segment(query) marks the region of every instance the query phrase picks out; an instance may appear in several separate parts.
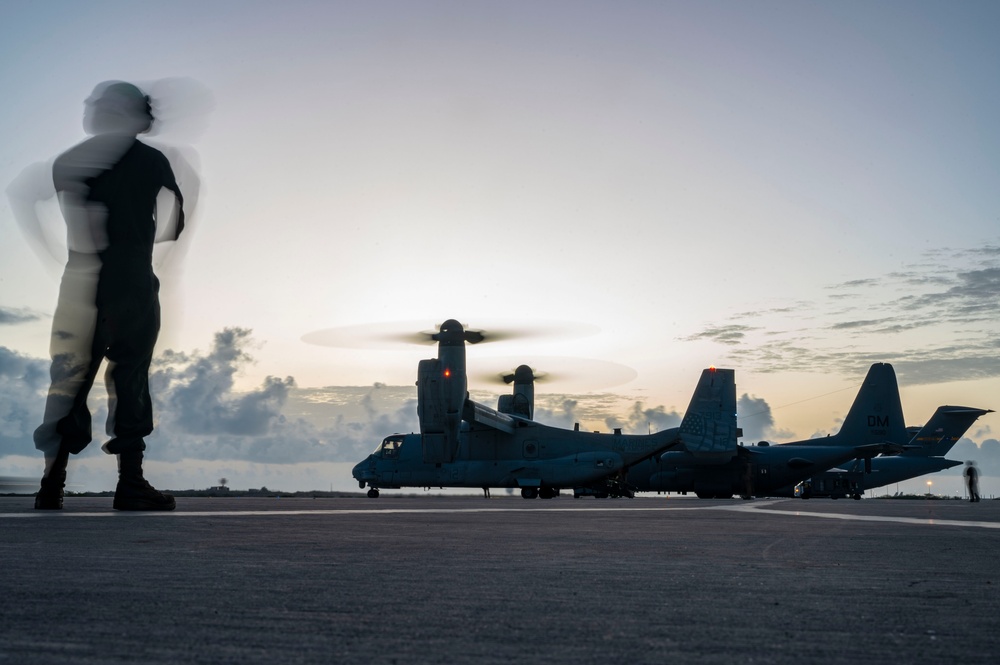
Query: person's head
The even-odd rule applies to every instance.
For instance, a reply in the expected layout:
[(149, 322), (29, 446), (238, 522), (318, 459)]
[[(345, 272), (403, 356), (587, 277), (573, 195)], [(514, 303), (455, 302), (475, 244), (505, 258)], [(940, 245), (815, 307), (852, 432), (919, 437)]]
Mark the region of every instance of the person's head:
[(149, 131), (153, 121), (149, 98), (137, 87), (129, 83), (118, 81), (107, 81), (97, 85), (93, 92), (85, 102), (84, 129), (89, 134), (121, 133), (135, 135)]

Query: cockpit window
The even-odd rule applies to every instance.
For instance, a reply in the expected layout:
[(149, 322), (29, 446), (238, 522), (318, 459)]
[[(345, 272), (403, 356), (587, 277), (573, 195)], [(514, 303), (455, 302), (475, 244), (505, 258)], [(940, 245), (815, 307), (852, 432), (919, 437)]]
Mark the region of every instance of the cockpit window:
[(394, 458), (398, 456), (399, 448), (401, 447), (403, 440), (403, 436), (390, 436), (383, 440), (379, 448), (375, 454), (380, 457), (387, 458)]

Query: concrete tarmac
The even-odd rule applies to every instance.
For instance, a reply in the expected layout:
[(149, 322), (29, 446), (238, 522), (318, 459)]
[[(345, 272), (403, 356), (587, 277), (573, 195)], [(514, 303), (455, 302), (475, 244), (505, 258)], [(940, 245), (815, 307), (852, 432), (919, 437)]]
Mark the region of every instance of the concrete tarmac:
[(618, 663), (996, 663), (1000, 655), (1000, 501), (802, 500), (708, 501), (677, 497), (601, 500), (397, 496), (385, 491), (380, 499), (181, 498), (174, 513), (116, 513), (109, 499), (68, 498), (62, 512), (33, 511), (31, 497), (0, 498), (0, 663)]

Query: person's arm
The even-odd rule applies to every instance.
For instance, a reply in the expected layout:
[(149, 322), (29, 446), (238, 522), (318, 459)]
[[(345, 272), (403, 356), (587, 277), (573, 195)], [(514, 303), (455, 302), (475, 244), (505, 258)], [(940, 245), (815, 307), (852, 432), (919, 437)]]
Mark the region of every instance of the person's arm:
[(14, 217), (29, 245), (45, 264), (55, 263), (61, 269), (62, 263), (59, 253), (49, 237), (44, 232), (43, 224), (38, 214), (37, 205), (55, 198), (56, 191), (53, 183), (51, 165), (39, 162), (31, 165), (9, 184), (6, 191)]
[[(165, 178), (164, 187), (175, 195), (176, 207), (173, 237), (166, 240), (178, 240), (186, 225), (186, 221), (192, 217), (201, 184), (196, 173), (179, 149), (166, 147), (163, 151), (165, 159)], [(187, 197), (182, 193), (187, 191)]]
[[(162, 181), (161, 202), (172, 215), (162, 219), (163, 227), (158, 220), (157, 239), (154, 254), (154, 266), (159, 276), (166, 277), (172, 272), (180, 269), (190, 243), (192, 222), (196, 222), (195, 212), (200, 190), (200, 182), (195, 171), (180, 150), (171, 146), (157, 146), (164, 157), (164, 176)], [(174, 196), (173, 206), (170, 206), (170, 193)], [(193, 158), (197, 159), (196, 153)]]

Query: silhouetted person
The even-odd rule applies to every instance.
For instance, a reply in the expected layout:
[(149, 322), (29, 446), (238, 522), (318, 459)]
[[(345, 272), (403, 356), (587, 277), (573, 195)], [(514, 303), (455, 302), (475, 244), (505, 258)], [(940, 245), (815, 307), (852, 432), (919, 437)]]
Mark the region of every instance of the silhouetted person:
[[(149, 131), (153, 121), (149, 98), (133, 84), (108, 81), (97, 86), (87, 102), (83, 125), (91, 137), (56, 158), (51, 177), (67, 227), (68, 257), (61, 283), (51, 336), (51, 383), (42, 424), (34, 433), (35, 445), (45, 453), (46, 467), (35, 501), (35, 509), (61, 509), (68, 457), (81, 452), (92, 440), (91, 417), (86, 400), (104, 358), (109, 361), (105, 377), (109, 396), (108, 433), (114, 437), (102, 448), (119, 459), (119, 477), (113, 505), (117, 510), (173, 510), (174, 498), (153, 488), (143, 477), (142, 465), (145, 437), (153, 431), (152, 408), (147, 374), (160, 327), (159, 282), (152, 269), (152, 254), (157, 232), (157, 195), (166, 188), (176, 197), (176, 225), (168, 240), (176, 240), (184, 228), (183, 198), (168, 159), (159, 151), (137, 140), (137, 135)], [(21, 200), (19, 220), (29, 233), (32, 213)]]
[(970, 500), (970, 502), (980, 502), (980, 496), (978, 486), (978, 479), (979, 473), (974, 461), (967, 461), (966, 464), (963, 475), (965, 476)]

